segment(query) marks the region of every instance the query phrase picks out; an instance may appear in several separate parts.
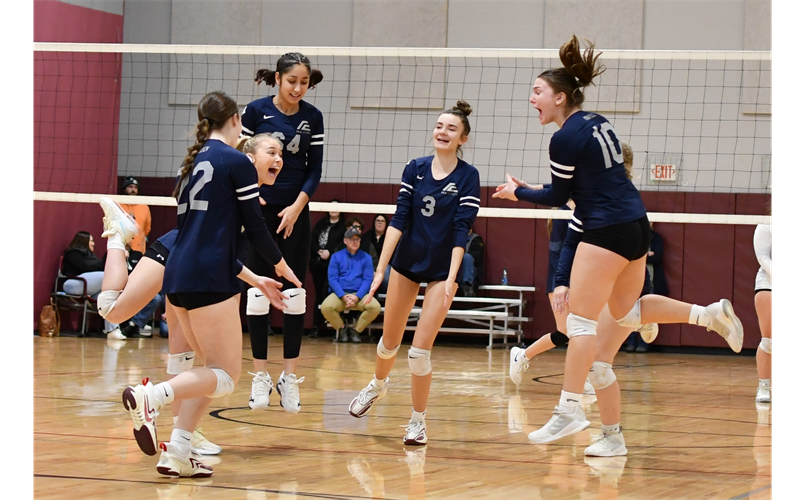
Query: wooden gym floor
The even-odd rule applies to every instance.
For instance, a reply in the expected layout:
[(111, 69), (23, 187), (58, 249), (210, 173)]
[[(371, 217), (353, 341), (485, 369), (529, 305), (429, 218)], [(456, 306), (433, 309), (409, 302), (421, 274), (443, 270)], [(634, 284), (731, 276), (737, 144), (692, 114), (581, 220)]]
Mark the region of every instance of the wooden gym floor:
[[(233, 395), (214, 400), (201, 425), (208, 438), (225, 449), (211, 461), (216, 474), (205, 480), (163, 478), (155, 472), (157, 457), (142, 455), (131, 434), (132, 424), (120, 401), (122, 390), (147, 376), (156, 382), (164, 380), (169, 344), (162, 338), (121, 341), (69, 338), (34, 338), (34, 491), (36, 499), (309, 499), (578, 499), (769, 499), (771, 495), (771, 433), (769, 408), (756, 408), (754, 398), (757, 380), (753, 357), (619, 353), (615, 367), (623, 393), (623, 424), (629, 455), (623, 458), (584, 458), (591, 434), (600, 432), (600, 420), (595, 403), (586, 412), (592, 428), (549, 445), (531, 445), (526, 435), (546, 422), (558, 400), (565, 352), (557, 349), (534, 358), (519, 391), (508, 379), (508, 350), (437, 346), (433, 355), (434, 375), (427, 420), (429, 443), (425, 448), (403, 447), (402, 436), (410, 414), (410, 374), (403, 349), (391, 377), (390, 393), (362, 419), (352, 418), (345, 409), (355, 394), (372, 379), (375, 344), (333, 344), (331, 339), (304, 339), (299, 371), (302, 411), (296, 416), (283, 411), (275, 390), (268, 410), (253, 411), (248, 408), (252, 367), (248, 336), (244, 334), (243, 375)], [(275, 383), (281, 371), (281, 336), (270, 337), (269, 370)], [(172, 423), (169, 407), (159, 417), (160, 440), (168, 440)]]

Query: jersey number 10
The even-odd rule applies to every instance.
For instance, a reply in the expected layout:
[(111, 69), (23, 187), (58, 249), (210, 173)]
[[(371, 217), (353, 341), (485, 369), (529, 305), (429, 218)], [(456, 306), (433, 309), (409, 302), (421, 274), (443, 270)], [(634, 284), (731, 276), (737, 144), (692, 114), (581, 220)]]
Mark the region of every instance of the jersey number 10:
[[(593, 126), (593, 135), (597, 140), (601, 147), (606, 169), (612, 168), (612, 160), (617, 163), (623, 163), (623, 150), (619, 139), (615, 130), (610, 123), (605, 122), (600, 125), (600, 131), (598, 126)], [(615, 142), (612, 141), (614, 137)]]

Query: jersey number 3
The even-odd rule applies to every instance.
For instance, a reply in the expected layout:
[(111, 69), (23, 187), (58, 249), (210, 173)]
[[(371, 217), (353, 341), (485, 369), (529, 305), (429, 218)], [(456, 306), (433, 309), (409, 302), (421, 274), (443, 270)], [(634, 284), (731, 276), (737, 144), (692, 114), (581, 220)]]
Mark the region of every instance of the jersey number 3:
[[(610, 123), (605, 122), (600, 125), (600, 131), (598, 126), (593, 126), (593, 135), (600, 144), (606, 168), (608, 169), (612, 167), (612, 161), (619, 163), (623, 163), (623, 152), (620, 141), (615, 130)], [(613, 142), (613, 137), (617, 145)], [(621, 149), (619, 153), (617, 149)]]
[(425, 207), (421, 209), (421, 213), (426, 217), (430, 217), (434, 214), (436, 201), (433, 196), (428, 195), (428, 196), (423, 197), (423, 202), (425, 203)]

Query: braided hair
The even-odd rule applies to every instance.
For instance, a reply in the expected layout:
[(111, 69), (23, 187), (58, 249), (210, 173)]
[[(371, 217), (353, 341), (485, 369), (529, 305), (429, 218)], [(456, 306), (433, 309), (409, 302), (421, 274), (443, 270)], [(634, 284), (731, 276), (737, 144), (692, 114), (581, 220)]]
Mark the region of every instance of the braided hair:
[(178, 180), (173, 193), (173, 197), (178, 199), (181, 183), (191, 172), (194, 166), (195, 158), (210, 137), (212, 131), (222, 128), (226, 121), (239, 112), (236, 102), (224, 92), (215, 91), (207, 94), (202, 98), (197, 107), (198, 123), (195, 128), (195, 143), (187, 149), (187, 154), (183, 160)]

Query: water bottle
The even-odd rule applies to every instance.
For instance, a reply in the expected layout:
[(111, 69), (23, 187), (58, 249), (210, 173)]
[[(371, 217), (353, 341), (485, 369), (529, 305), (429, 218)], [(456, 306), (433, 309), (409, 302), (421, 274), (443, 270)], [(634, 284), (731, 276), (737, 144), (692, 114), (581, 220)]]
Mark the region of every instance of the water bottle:
[(508, 284), (508, 277), (507, 270), (508, 269), (504, 268), (502, 276), (501, 284), (505, 286), (509, 285)]

